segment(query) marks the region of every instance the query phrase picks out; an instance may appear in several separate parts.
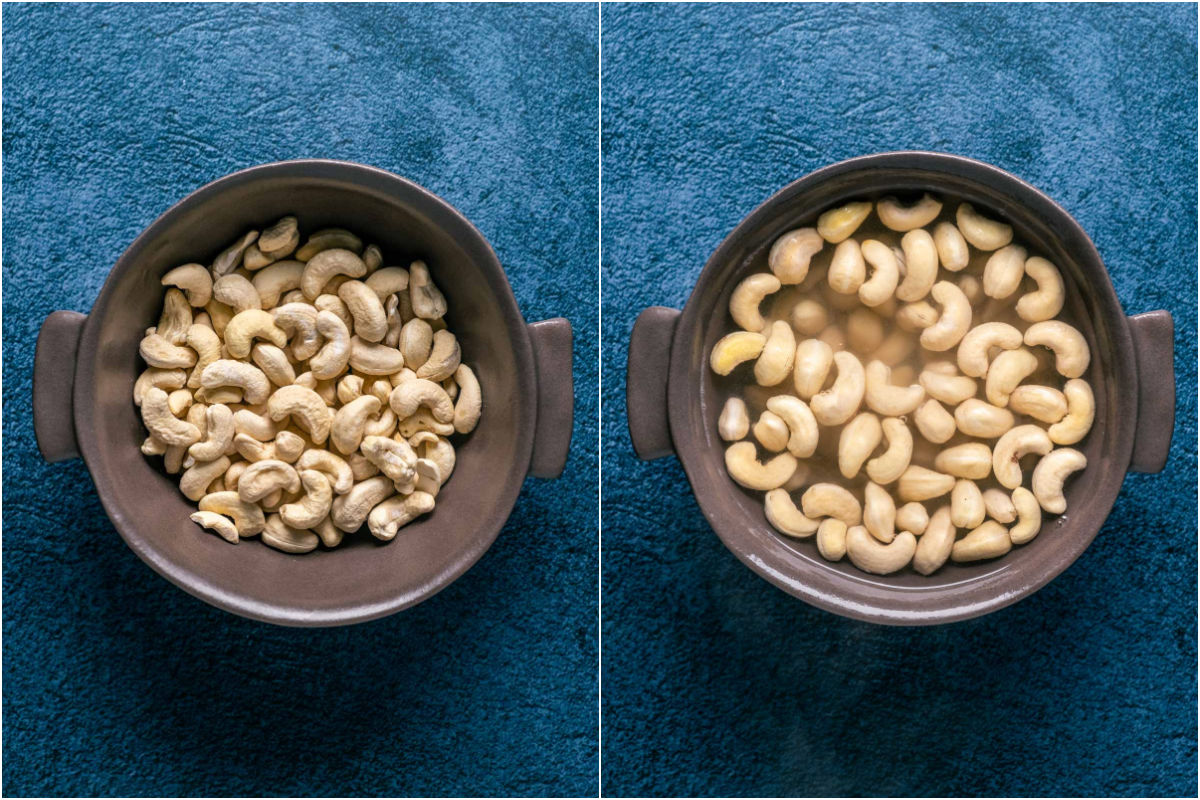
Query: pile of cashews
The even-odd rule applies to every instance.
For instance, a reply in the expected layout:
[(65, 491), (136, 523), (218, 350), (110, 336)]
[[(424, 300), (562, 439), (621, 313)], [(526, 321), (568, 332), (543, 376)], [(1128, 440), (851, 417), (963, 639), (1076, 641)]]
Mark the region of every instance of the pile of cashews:
[[(765, 517), (775, 529), (792, 538), (814, 536), (820, 556), (835, 562), (847, 556), (859, 570), (884, 576), (907, 567), (929, 576), (949, 561), (968, 562), (999, 557), (1039, 535), (1043, 515), (1066, 512), (1063, 488), (1068, 476), (1086, 467), (1087, 458), (1073, 447), (1092, 429), (1095, 396), (1084, 378), (1091, 355), (1083, 334), (1058, 317), (1064, 307), (1065, 287), (1057, 267), (1014, 242), (1010, 225), (988, 218), (964, 201), (950, 214), (939, 199), (927, 194), (909, 206), (890, 196), (877, 202), (852, 202), (819, 215), (816, 226), (781, 234), (768, 252), (768, 271), (751, 274), (733, 289), (728, 310), (739, 329), (721, 338), (711, 350), (710, 367), (721, 377), (752, 361), (753, 383), (735, 376), (718, 421), (729, 477), (745, 488), (765, 492)], [(1026, 489), (1022, 458), (1038, 457)], [(873, 229), (873, 238), (853, 238), (864, 224)]]
[(473, 370), (461, 361), (459, 342), (443, 321), (448, 305), (423, 262), (384, 268), (381, 250), (344, 229), (319, 229), (302, 244), (297, 218), (289, 215), (261, 232), (250, 231), (219, 254), (209, 268), (194, 262), (171, 269), (160, 281), (167, 287), (160, 322), (147, 332), (138, 349), (148, 368), (137, 378), (132, 395), (149, 435), (140, 449), (148, 456), (162, 456), (168, 474), (180, 474), (180, 491), (200, 508), (190, 519), (232, 543), (260, 533), (263, 543), (287, 553), (308, 553), (321, 544), (332, 548), (365, 524), (378, 540), (393, 540), (400, 527), (433, 510), (439, 490), (453, 472), (457, 455), (448, 437), (473, 431), (482, 413), (481, 389)]

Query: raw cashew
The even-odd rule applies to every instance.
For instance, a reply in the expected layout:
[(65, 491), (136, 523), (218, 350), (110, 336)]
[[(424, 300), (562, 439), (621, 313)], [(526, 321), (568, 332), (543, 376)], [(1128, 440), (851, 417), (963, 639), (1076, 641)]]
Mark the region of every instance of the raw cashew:
[(846, 326), (847, 339), (852, 349), (862, 354), (867, 354), (879, 347), (884, 337), (884, 324), (882, 318), (871, 310), (864, 308), (859, 308), (852, 312), (847, 319)]
[(182, 369), (164, 369), (153, 367), (149, 367), (140, 374), (134, 385), (133, 397), (135, 406), (141, 406), (143, 396), (147, 388), (153, 387), (158, 388), (166, 392), (172, 391), (182, 388), (187, 381), (187, 373)]
[(302, 261), (308, 261), (320, 253), (333, 248), (348, 250), (355, 254), (362, 253), (363, 245), (361, 239), (348, 230), (337, 228), (329, 228), (319, 230), (310, 235), (305, 244), (295, 252), (296, 259)]
[(150, 366), (162, 369), (187, 368), (192, 367), (197, 361), (197, 353), (190, 348), (175, 345), (159, 334), (153, 333), (144, 337), (139, 346), (139, 352), (144, 361)]
[(831, 517), (821, 520), (817, 532), (817, 548), (824, 559), (831, 561), (838, 561), (846, 555), (846, 538), (848, 527), (843, 521)]
[(394, 374), (404, 367), (403, 357), (399, 350), (380, 344), (367, 342), (356, 336), (352, 336), (350, 344), (350, 351), (349, 362), (351, 368), (360, 373), (373, 376)]
[(929, 194), (922, 194), (920, 200), (910, 206), (902, 206), (895, 197), (885, 197), (876, 204), (875, 211), (879, 216), (879, 221), (889, 228), (902, 233), (924, 227), (935, 220), (942, 211), (942, 203)]
[(959, 271), (965, 268), (969, 262), (969, 252), (965, 238), (954, 224), (949, 222), (941, 222), (935, 228), (933, 236), (938, 253), (940, 265), (951, 271)]
[(409, 284), (409, 274), (407, 270), (401, 267), (389, 267), (373, 271), (365, 278), (366, 285), (374, 291), (381, 301), (389, 296), (407, 289)]
[(1006, 409), (997, 407), (978, 399), (972, 398), (964, 401), (953, 411), (958, 428), (962, 433), (973, 437), (990, 439), (999, 437), (1012, 428), (1015, 423), (1012, 413)]
[(143, 393), (141, 412), (143, 423), (153, 437), (167, 445), (186, 447), (200, 440), (201, 433), (198, 427), (184, 420), (179, 419), (170, 412), (168, 394), (160, 388), (149, 386)]
[(917, 545), (916, 539), (911, 533), (903, 532), (894, 538), (891, 544), (884, 544), (878, 541), (862, 526), (853, 526), (848, 528), (846, 538), (846, 551), (852, 563), (861, 570), (872, 574), (885, 575), (897, 572), (912, 561)]
[(986, 261), (983, 277), (983, 291), (989, 297), (1000, 299), (1008, 298), (1018, 289), (1024, 276), (1027, 251), (1020, 245), (1010, 244), (995, 251)]
[(435, 498), (428, 493), (416, 491), (404, 497), (394, 497), (381, 503), (370, 512), (368, 525), (372, 535), (381, 540), (386, 541), (393, 539), (400, 528), (418, 517), (433, 510), (435, 506)]
[(430, 440), (418, 441), (431, 434), (422, 434), (415, 437), (410, 438), (409, 443), (414, 449), (422, 448), (418, 451), (426, 458), (437, 464), (443, 483), (447, 480), (453, 471), (456, 461), (456, 454), (454, 448), (447, 439), (435, 436)]
[(320, 395), (311, 389), (294, 384), (276, 390), (268, 400), (268, 411), (272, 419), (278, 421), (290, 416), (308, 433), (314, 444), (319, 445), (324, 444), (329, 434), (334, 415)]
[(814, 395), (809, 405), (818, 422), (824, 425), (840, 425), (855, 414), (862, 402), (867, 386), (866, 376), (862, 363), (853, 354), (843, 350), (833, 354), (833, 359), (838, 371), (837, 378), (829, 388)]
[(268, 460), (277, 460), (273, 442), (262, 442), (246, 434), (238, 433), (234, 436), (233, 443), (235, 451), (246, 460), (253, 463)]
[(858, 297), (863, 304), (870, 307), (878, 306), (893, 297), (899, 281), (900, 271), (899, 261), (891, 248), (876, 240), (865, 240), (861, 246), (862, 257), (873, 270), (872, 276), (858, 287)]
[(476, 426), (481, 415), (482, 405), (482, 396), (480, 386), (472, 369), (465, 364), (460, 364), (455, 372), (455, 380), (459, 387), (459, 391), (454, 410), (453, 422), (456, 432), (460, 434), (470, 433)]
[(1071, 448), (1057, 448), (1041, 458), (1034, 470), (1032, 478), (1032, 491), (1040, 506), (1047, 512), (1053, 514), (1061, 514), (1066, 511), (1067, 505), (1063, 492), (1064, 483), (1071, 474), (1087, 467), (1087, 458), (1083, 453)]
[(771, 452), (781, 452), (788, 446), (789, 432), (787, 425), (779, 416), (768, 410), (762, 413), (752, 429), (755, 438), (763, 448)]
[(1014, 390), (1018, 388), (1019, 384), (1038, 369), (1038, 360), (1031, 351), (1022, 347), (1003, 351), (994, 358), (987, 370), (985, 386), (985, 393), (989, 402), (998, 407), (1006, 407)]
[(948, 559), (955, 543), (956, 529), (951, 521), (950, 507), (940, 507), (930, 518), (924, 533), (916, 547), (912, 563), (915, 570), (923, 575), (929, 575), (940, 569)]
[(1057, 316), (1063, 308), (1065, 300), (1065, 290), (1063, 280), (1059, 271), (1052, 263), (1042, 257), (1031, 257), (1024, 263), (1024, 272), (1036, 282), (1037, 289), (1021, 297), (1017, 302), (1016, 311), (1020, 318), (1029, 322), (1040, 322), (1050, 320)]
[(855, 477), (882, 440), (882, 429), (878, 417), (868, 411), (858, 415), (843, 427), (839, 442), (838, 455), (839, 470), (844, 477), (850, 479)]
[(263, 511), (254, 503), (243, 501), (237, 491), (222, 491), (205, 495), (199, 502), (199, 512), (214, 512), (232, 519), (240, 536), (251, 536), (262, 531), (266, 525)]
[(178, 289), (172, 288), (165, 293), (163, 309), (158, 323), (154, 331), (171, 343), (177, 345), (184, 345), (188, 328), (193, 324), (193, 316), (191, 307), (183, 292)]
[(939, 316), (938, 311), (926, 301), (922, 300), (914, 303), (907, 303), (897, 311), (895, 319), (896, 323), (903, 331), (915, 332), (927, 328), (935, 323)]
[(298, 219), (294, 216), (285, 216), (263, 231), (255, 243), (264, 256), (275, 260), (289, 255), (295, 250), (299, 243)]
[(897, 510), (891, 494), (885, 489), (874, 483), (868, 482), (864, 490), (864, 501), (862, 513), (862, 524), (872, 536), (884, 543), (891, 543), (895, 537), (895, 522)]
[(1058, 423), (1068, 412), (1068, 402), (1063, 393), (1051, 387), (1036, 385), (1017, 386), (1010, 397), (1009, 407), (1013, 412), (1030, 416), (1042, 422), (1050, 424)]
[(245, 404), (256, 405), (266, 401), (271, 391), (271, 385), (265, 374), (255, 366), (245, 362), (228, 359), (220, 359), (207, 366), (201, 376), (201, 385), (206, 391), (225, 387), (234, 387), (241, 390)]
[(819, 334), (817, 338), (836, 351), (844, 349), (846, 344), (844, 335), (840, 327), (836, 322), (828, 326)]
[(750, 423), (746, 405), (742, 399), (735, 397), (730, 397), (724, 405), (718, 421), (718, 432), (722, 439), (731, 442), (745, 438), (749, 431)]
[(363, 395), (364, 380), (362, 376), (351, 374), (347, 374), (338, 381), (336, 391), (337, 401), (344, 404)]
[(192, 392), (186, 389), (180, 389), (168, 393), (168, 408), (174, 416), (181, 416), (193, 404), (193, 397)]
[(296, 554), (310, 552), (316, 548), (320, 538), (309, 530), (298, 530), (287, 526), (279, 514), (272, 514), (266, 518), (262, 536), (263, 543), (287, 553)]
[(1090, 351), (1086, 341), (1079, 331), (1067, 323), (1056, 320), (1033, 323), (1024, 334), (1025, 345), (1046, 347), (1056, 354), (1056, 370), (1066, 378), (1081, 378), (1090, 363)]
[(412, 447), (406, 442), (379, 436), (367, 436), (362, 440), (361, 451), (368, 460), (379, 468), (382, 473), (397, 484), (410, 484), (414, 479), (414, 468), (419, 459)]
[(278, 425), (268, 417), (247, 409), (238, 409), (233, 415), (235, 433), (247, 435), (261, 442), (267, 442), (273, 439), (281, 426)]
[(974, 481), (962, 479), (957, 481), (951, 493), (951, 521), (956, 528), (976, 528), (984, 522), (986, 511), (983, 495)]
[(318, 380), (331, 380), (341, 375), (347, 368), (350, 358), (351, 341), (349, 332), (341, 319), (335, 314), (328, 311), (320, 311), (317, 315), (316, 328), (325, 341), (321, 348), (309, 361), (310, 372)]
[(953, 368), (949, 374), (933, 370), (927, 365), (918, 377), (918, 382), (925, 390), (928, 395), (936, 400), (953, 406), (975, 396), (977, 389), (977, 384), (975, 380), (969, 377), (957, 374), (957, 369)]
[(180, 480), (180, 491), (190, 500), (196, 502), (206, 495), (207, 489), (214, 480), (225, 474), (231, 464), (230, 459), (221, 455), (218, 459), (195, 464), (184, 471)]
[(299, 477), (305, 493), (298, 502), (285, 504), (280, 507), (279, 514), (285, 524), (294, 529), (311, 529), (327, 517), (331, 508), (333, 493), (327, 476), (322, 472), (315, 470), (300, 470)]
[(848, 239), (837, 246), (832, 257), (827, 276), (830, 288), (836, 293), (842, 295), (856, 295), (866, 279), (866, 264), (860, 244), (855, 239)]
[(985, 443), (971, 442), (948, 448), (942, 451), (935, 457), (934, 465), (937, 470), (960, 478), (972, 480), (984, 480), (992, 473), (993, 461), (992, 450)]
[(832, 244), (837, 244), (845, 240), (852, 235), (870, 215), (872, 208), (872, 203), (864, 201), (857, 201), (848, 203), (840, 207), (829, 210), (823, 213), (818, 217), (816, 229), (822, 238)]
[(344, 532), (337, 528), (330, 517), (327, 516), (311, 529), (325, 546), (331, 548), (338, 546), (344, 538)]
[[(235, 432), (233, 413), (227, 406), (220, 404), (211, 404), (205, 410), (206, 427), (203, 440), (190, 445), (187, 454), (198, 462), (212, 461), (223, 455), (231, 445)], [(189, 498), (195, 500), (199, 498)]]
[[(428, 359), (416, 369), (416, 377), (434, 381), (442, 381), (447, 379), (455, 373), (461, 361), (461, 351), (460, 346), (455, 335), (448, 330), (443, 329), (433, 332), (433, 344)], [(789, 352), (789, 359), (794, 353), (794, 337)], [(781, 323), (786, 327), (786, 323)], [(790, 326), (788, 332), (790, 336)]]
[(161, 282), (162, 286), (175, 286), (182, 290), (191, 306), (201, 308), (207, 305), (211, 299), (213, 282), (210, 272), (202, 264), (190, 263), (175, 268), (169, 271), (162, 277)]
[(414, 370), (423, 365), (429, 358), (433, 342), (433, 331), (428, 322), (420, 318), (413, 318), (402, 326), (398, 343), (398, 348), (402, 353), (405, 365)]
[(764, 464), (758, 460), (756, 448), (753, 442), (743, 441), (731, 445), (725, 452), (725, 462), (727, 470), (735, 481), (746, 488), (764, 491), (780, 487), (791, 477), (797, 466), (797, 459), (789, 453), (780, 453)]
[(218, 301), (214, 299), (209, 302), (205, 307), (205, 312), (209, 317), (213, 329), (219, 335), (223, 335), (227, 323), (232, 319), (233, 313), (231, 309)]
[(810, 518), (833, 517), (842, 521), (848, 526), (859, 525), (862, 519), (862, 508), (857, 499), (846, 489), (833, 483), (817, 483), (807, 489), (801, 497), (801, 506), (804, 514)]
[(331, 484), (333, 491), (338, 494), (345, 494), (353, 488), (355, 477), (350, 467), (345, 460), (327, 450), (314, 448), (307, 450), (301, 455), (296, 464), (296, 468), (301, 471), (310, 470), (316, 470), (324, 473)]
[(918, 384), (902, 387), (891, 384), (891, 368), (880, 361), (872, 361), (865, 367), (865, 398), (867, 406), (881, 415), (892, 417), (902, 416), (912, 412), (921, 404), (925, 396), (925, 389)]
[(262, 306), (261, 299), (251, 281), (239, 274), (234, 273), (218, 278), (213, 285), (213, 296), (220, 302), (230, 307), (233, 311), (235, 316), (243, 311), (254, 309), (261, 310)]
[(253, 339), (263, 339), (276, 346), (282, 348), (287, 344), (287, 333), (275, 324), (275, 318), (268, 312), (257, 309), (247, 309), (236, 314), (226, 326), (224, 336), (226, 349), (232, 358), (241, 359), (249, 356)]
[(321, 345), (321, 338), (317, 331), (317, 309), (307, 303), (286, 303), (271, 311), (277, 325), (292, 341), (292, 356), (298, 361), (308, 361)]
[(991, 348), (999, 348), (1003, 350), (1014, 350), (1022, 345), (1022, 333), (1013, 326), (1000, 322), (988, 322), (971, 329), (962, 339), (957, 352), (957, 363), (959, 368), (965, 375), (980, 378), (987, 374), (989, 365), (989, 353)]
[(1067, 414), (1060, 421), (1050, 426), (1048, 432), (1051, 441), (1060, 445), (1074, 444), (1081, 440), (1090, 430), (1094, 421), (1095, 403), (1090, 385), (1080, 379), (1073, 379), (1066, 382), (1063, 391), (1067, 404)]
[[(313, 302), (321, 293), (323, 289), (335, 275), (344, 275), (350, 278), (360, 278), (366, 274), (366, 265), (354, 252), (338, 247), (324, 250), (312, 256), (307, 262), (302, 274), (300, 287), (306, 298)], [(303, 260), (303, 249), (297, 255), (298, 260)]]
[(729, 303), (730, 314), (736, 324), (747, 331), (762, 332), (766, 325), (760, 311), (760, 305), (765, 297), (778, 291), (782, 284), (775, 275), (768, 273), (755, 273), (741, 281), (732, 293)]
[(897, 509), (895, 523), (898, 530), (907, 531), (917, 536), (922, 535), (927, 529), (929, 522), (929, 515), (924, 505), (916, 502), (909, 502)]
[(305, 266), (303, 262), (291, 260), (274, 263), (255, 273), (251, 280), (252, 284), (260, 299), (262, 308), (268, 310), (275, 308), (279, 303), (281, 296), (287, 292), (299, 288), (301, 279)]
[(899, 301), (914, 302), (922, 300), (929, 292), (936, 281), (939, 267), (937, 250), (932, 236), (923, 229), (911, 230), (902, 237), (901, 244), (906, 269), (904, 279), (896, 288), (895, 296)]
[(1031, 491), (1023, 487), (1017, 487), (1013, 492), (1011, 498), (1011, 505), (1018, 521), (1009, 531), (1009, 536), (1012, 543), (1016, 545), (1026, 544), (1039, 534), (1042, 522), (1042, 511), (1039, 501)]
[(243, 501), (250, 502), (259, 501), (277, 491), (298, 492), (301, 485), (298, 475), (291, 465), (275, 458), (254, 462), (241, 473), (237, 486), (238, 495)]
[(987, 516), (1002, 524), (1012, 523), (1017, 517), (1017, 512), (1009, 492), (996, 488), (989, 488), (982, 493), (983, 500)]
[[(787, 322), (777, 321), (770, 327), (770, 333), (755, 364), (754, 373), (756, 381), (762, 386), (774, 386), (782, 382), (792, 371), (797, 347), (792, 329)], [(421, 375), (420, 369), (417, 376)]]
[(987, 520), (969, 532), (966, 536), (954, 543), (950, 557), (956, 562), (968, 562), (999, 557), (1009, 552), (1013, 546), (1007, 530), (995, 520)]
[(1005, 246), (1011, 242), (1013, 235), (1012, 226), (983, 217), (968, 203), (961, 203), (956, 211), (956, 219), (959, 230), (966, 241), (979, 250), (991, 252)]
[(1014, 489), (1021, 485), (1023, 478), (1019, 462), (1021, 458), (1029, 454), (1044, 456), (1051, 450), (1053, 446), (1045, 430), (1035, 425), (1023, 425), (1013, 428), (1000, 437), (996, 444), (993, 456), (993, 467), (997, 480), (1008, 489)]
[(820, 521), (805, 516), (795, 505), (787, 491), (781, 488), (777, 488), (766, 493), (764, 504), (766, 518), (772, 526), (783, 534), (796, 538), (807, 538), (817, 531)]
[(387, 331), (387, 318), (382, 302), (376, 293), (363, 282), (353, 280), (343, 283), (337, 290), (337, 295), (345, 304), (354, 320), (354, 333), (367, 341), (381, 342)]
[(214, 278), (218, 278), (234, 271), (240, 265), (244, 252), (258, 237), (258, 232), (251, 230), (219, 254), (213, 262), (210, 269)]
[(768, 267), (783, 284), (800, 284), (808, 274), (811, 258), (823, 248), (824, 240), (814, 228), (803, 228), (790, 231), (779, 237), (771, 247), (768, 257)]
[(937, 351), (949, 350), (960, 342), (971, 326), (972, 313), (970, 302), (959, 287), (948, 281), (939, 281), (931, 288), (931, 295), (934, 301), (942, 307), (937, 322), (923, 330), (920, 336), (920, 344), (928, 350)]
[(913, 440), (909, 429), (902, 420), (890, 418), (882, 421), (882, 433), (888, 444), (887, 450), (881, 455), (867, 462), (867, 474), (873, 482), (883, 485), (896, 481), (910, 465), (913, 452)]
[(899, 477), (898, 492), (899, 499), (905, 502), (914, 501), (918, 502), (933, 499), (944, 495), (952, 491), (956, 480), (953, 476), (931, 470), (920, 466), (912, 465)]
[(794, 385), (797, 393), (803, 400), (809, 400), (822, 389), (833, 363), (833, 350), (829, 345), (818, 339), (805, 339), (797, 347), (794, 365)]
[(330, 440), (336, 449), (346, 455), (358, 449), (364, 435), (364, 430), (368, 417), (378, 412), (381, 406), (380, 400), (372, 395), (364, 395), (343, 406), (334, 414), (330, 432)]
[(867, 359), (879, 361), (889, 366), (896, 366), (910, 355), (916, 344), (913, 338), (900, 330), (893, 330), (879, 347)]
[(763, 350), (766, 343), (766, 337), (758, 333), (743, 331), (736, 331), (725, 336), (714, 345), (710, 358), (710, 366), (717, 375), (727, 375), (743, 362), (757, 358)]
[(814, 336), (826, 327), (829, 321), (828, 311), (823, 304), (815, 300), (807, 298), (799, 301), (793, 306), (790, 316), (791, 323), (797, 332), (805, 336)]
[[(808, 405), (798, 398), (788, 395), (777, 395), (767, 399), (766, 408), (779, 417), (785, 424), (789, 432), (789, 436), (786, 446), (789, 452), (799, 458), (809, 458), (815, 451), (819, 437), (819, 427), (816, 419)], [(744, 403), (741, 412), (745, 413)]]
[(280, 348), (272, 344), (256, 343), (251, 350), (251, 359), (267, 377), (269, 381), (277, 386), (289, 385), (295, 381), (295, 371), (286, 353)]
[(411, 301), (413, 313), (418, 317), (429, 320), (442, 318), (447, 311), (447, 303), (442, 293), (430, 278), (427, 266), (421, 261), (415, 261), (410, 266), (409, 296)]
[(451, 422), (454, 416), (454, 406), (445, 390), (434, 382), (418, 378), (404, 383), (394, 388), (389, 396), (389, 405), (401, 420), (413, 415), (420, 406), (428, 406), (437, 422)]
[(213, 531), (230, 543), (237, 544), (239, 540), (238, 530), (233, 521), (223, 515), (210, 511), (197, 511), (188, 518), (205, 528)]
[(427, 408), (420, 408), (413, 415), (399, 422), (397, 426), (397, 433), (402, 437), (408, 439), (420, 432), (431, 432), (440, 436), (450, 436), (455, 432), (452, 424), (439, 422), (435, 419)]
[(336, 526), (347, 533), (357, 531), (363, 524), (373, 508), (394, 493), (394, 483), (385, 476), (376, 475), (357, 483), (351, 491), (334, 499), (330, 516)]
[(914, 416), (914, 420), (918, 429), (924, 438), (932, 443), (939, 444), (946, 442), (953, 436), (956, 430), (956, 422), (954, 418), (937, 400), (927, 399), (917, 410)]

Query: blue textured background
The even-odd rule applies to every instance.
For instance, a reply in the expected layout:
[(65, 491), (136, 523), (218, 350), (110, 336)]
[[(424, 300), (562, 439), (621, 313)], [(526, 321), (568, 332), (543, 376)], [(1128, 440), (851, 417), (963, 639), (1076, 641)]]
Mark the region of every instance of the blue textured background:
[[(11, 6), (3, 10), (4, 656), (4, 794), (181, 794), (591, 794), (596, 790), (596, 552), (597, 14), (595, 6), (214, 6)], [(529, 481), (496, 545), (463, 578), (425, 604), (386, 619), (345, 629), (306, 631), (274, 628), (217, 611), (159, 579), (123, 545), (105, 516), (82, 462), (45, 466), (36, 452), (30, 421), (30, 373), (36, 334), (43, 317), (56, 308), (88, 311), (115, 259), (146, 225), (187, 192), (241, 167), (298, 156), (362, 161), (410, 177), (450, 201), (478, 226), (496, 249), (527, 320), (567, 315), (575, 329), (576, 445), (561, 481)]]
[[(602, 13), (603, 149), (603, 782), (607, 794), (825, 795), (1196, 794), (1196, 11), (1194, 6), (921, 6), (604, 6)], [(758, 578), (727, 552), (704, 521), (675, 458), (641, 464), (633, 456), (623, 420), (626, 341), (637, 313), (648, 304), (682, 307), (707, 257), (750, 210), (782, 186), (822, 165), (861, 154), (909, 147), (949, 151), (997, 164), (1044, 190), (1078, 219), (1096, 242), (1127, 312), (1169, 308), (1177, 324), (1178, 421), (1170, 464), (1161, 476), (1130, 475), (1102, 534), (1077, 563), (1037, 595), (983, 619), (935, 629), (891, 629), (853, 622), (806, 606)]]

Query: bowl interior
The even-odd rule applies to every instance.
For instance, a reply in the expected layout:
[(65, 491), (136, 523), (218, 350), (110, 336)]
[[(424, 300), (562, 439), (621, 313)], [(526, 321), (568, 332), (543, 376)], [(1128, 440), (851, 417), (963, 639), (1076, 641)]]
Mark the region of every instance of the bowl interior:
[[(526, 471), (532, 444), (532, 358), (522, 319), (501, 268), (481, 235), (450, 207), (410, 183), (376, 170), (327, 162), (289, 162), (239, 173), (198, 191), (154, 223), (123, 256), (91, 313), (77, 370), (76, 411), (84, 455), (112, 519), (129, 544), (153, 567), (192, 593), (237, 613), (289, 624), (329, 624), (373, 618), (424, 599), (464, 572), (491, 544), (511, 510)], [(157, 321), (162, 301), (161, 275), (173, 267), (193, 260), (206, 264), (231, 241), (250, 228), (259, 230), (287, 213), (298, 216), (303, 236), (323, 227), (341, 226), (382, 247), (385, 267), (424, 258), (448, 302), (447, 324), (461, 342), (464, 360), (478, 373), (485, 409), (477, 429), (466, 437), (454, 436), (458, 462), (432, 513), (403, 528), (391, 543), (379, 543), (365, 530), (347, 536), (340, 547), (299, 556), (284, 554), (250, 538), (233, 547), (188, 520), (195, 506), (178, 492), (178, 476), (166, 475), (160, 458), (145, 458), (137, 448), (146, 435), (131, 399), (133, 382), (144, 367), (137, 353), (139, 338)]]
[[(689, 363), (687, 385), (700, 387), (690, 398), (681, 398), (672, 368), (671, 405), (684, 411), (682, 437), (672, 426), (684, 462), (702, 508), (723, 540), (741, 559), (773, 583), (820, 606), (860, 618), (904, 624), (923, 624), (967, 617), (1010, 603), (1040, 587), (1064, 569), (1088, 546), (1114, 501), (1131, 453), (1132, 370), (1124, 318), (1102, 263), (1084, 234), (1056, 205), (996, 181), (990, 183), (937, 169), (905, 167), (871, 167), (844, 171), (810, 185), (784, 191), (758, 209), (727, 239), (709, 263), (685, 311), (696, 323), (680, 323), (686, 338), (675, 343)], [(909, 568), (886, 577), (864, 574), (847, 561), (828, 562), (816, 552), (815, 537), (795, 541), (775, 532), (764, 517), (762, 493), (742, 489), (727, 476), (722, 457), (726, 445), (717, 434), (717, 419), (726, 398), (750, 381), (739, 368), (734, 379), (717, 377), (707, 366), (707, 355), (717, 340), (735, 327), (726, 310), (734, 286), (750, 273), (767, 270), (767, 252), (777, 236), (796, 227), (813, 226), (820, 212), (853, 199), (877, 200), (891, 193), (913, 201), (925, 190), (940, 196), (952, 210), (958, 201), (968, 201), (985, 214), (1012, 223), (1016, 241), (1055, 263), (1063, 274), (1068, 296), (1062, 317), (1083, 331), (1093, 356), (1086, 376), (1096, 394), (1096, 420), (1090, 435), (1077, 447), (1087, 455), (1089, 466), (1067, 483), (1068, 514), (1046, 518), (1040, 536), (997, 560), (965, 564), (950, 563), (928, 578)], [(1026, 481), (1034, 460), (1027, 460)], [(925, 503), (932, 512), (939, 502)]]

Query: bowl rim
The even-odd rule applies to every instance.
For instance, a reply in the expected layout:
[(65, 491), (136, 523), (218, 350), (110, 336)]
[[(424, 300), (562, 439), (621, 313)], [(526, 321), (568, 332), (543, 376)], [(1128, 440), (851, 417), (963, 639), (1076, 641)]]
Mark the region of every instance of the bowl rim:
[(508, 470), (497, 510), (471, 541), (474, 547), (423, 587), (380, 602), (353, 604), (316, 610), (257, 600), (216, 587), (205, 575), (183, 567), (166, 558), (115, 501), (114, 480), (105, 469), (92, 469), (99, 461), (101, 444), (96, 434), (94, 407), (95, 366), (100, 343), (99, 330), (117, 297), (114, 278), (136, 267), (147, 245), (188, 211), (230, 189), (265, 179), (302, 178), (344, 180), (364, 190), (401, 196), (427, 216), (434, 225), (453, 234), (457, 243), (480, 265), (513, 341), (519, 391), (532, 395), (536, 386), (536, 368), (528, 330), (500, 261), (486, 238), (457, 208), (419, 184), (383, 169), (354, 162), (328, 159), (291, 159), (247, 167), (214, 180), (190, 192), (153, 220), (133, 241), (112, 266), (82, 328), (77, 353), (72, 412), (81, 457), (87, 465), (103, 507), (123, 540), (155, 572), (190, 594), (210, 604), (243, 617), (285, 626), (314, 627), (347, 625), (383, 617), (427, 600), (464, 574), (491, 547), (515, 506), (533, 453), (535, 418), (534, 404), (522, 404), (515, 430), (519, 469)]
[[(1134, 385), (1136, 378), (1134, 347), (1125, 315), (1097, 248), (1074, 217), (1040, 190), (1008, 172), (987, 163), (957, 155), (925, 151), (894, 151), (854, 157), (822, 167), (792, 182), (763, 201), (728, 234), (706, 262), (681, 313), (673, 336), (668, 374), (668, 418), (672, 441), (701, 511), (718, 537), (741, 562), (767, 581), (810, 604), (840, 615), (869, 622), (905, 626), (933, 625), (970, 619), (1003, 608), (1036, 592), (1068, 568), (1090, 546), (1116, 500), (1133, 452), (1134, 431), (1132, 425), (1118, 425), (1113, 433), (1115, 456), (1098, 475), (1100, 502), (1081, 509), (1084, 534), (1074, 548), (1060, 548), (1040, 569), (1017, 576), (1005, 569), (940, 591), (940, 603), (897, 608), (880, 602), (881, 598), (916, 597), (912, 589), (887, 588), (877, 577), (864, 574), (861, 581), (850, 580), (834, 571), (798, 577), (791, 565), (794, 554), (779, 536), (768, 540), (767, 549), (746, 546), (753, 542), (724, 498), (731, 486), (717, 486), (702, 467), (714, 456), (693, 433), (700, 414), (700, 392), (693, 389), (698, 371), (705, 367), (692, 358), (687, 345), (703, 322), (700, 296), (705, 287), (717, 280), (744, 239), (769, 221), (777, 207), (825, 182), (849, 174), (882, 170), (944, 173), (1016, 198), (1055, 223), (1059, 243), (1082, 263), (1092, 264), (1104, 279), (1095, 281), (1099, 302), (1120, 321), (1113, 328), (1113, 379), (1120, 385)], [(1127, 392), (1119, 396), (1129, 407), (1129, 418), (1136, 419), (1137, 393)], [(1014, 577), (1028, 578), (1016, 583)]]

